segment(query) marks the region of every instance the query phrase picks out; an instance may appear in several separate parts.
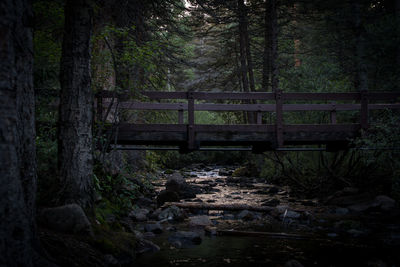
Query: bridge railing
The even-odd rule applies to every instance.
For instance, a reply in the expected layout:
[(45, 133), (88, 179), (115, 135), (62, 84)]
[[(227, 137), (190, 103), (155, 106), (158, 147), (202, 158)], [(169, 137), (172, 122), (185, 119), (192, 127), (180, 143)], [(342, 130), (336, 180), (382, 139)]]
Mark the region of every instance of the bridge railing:
[[(187, 111), (187, 139), (189, 149), (195, 149), (195, 111), (244, 111), (257, 113), (255, 125), (262, 125), (262, 115), (266, 112), (275, 112), (276, 116), (276, 120), (274, 125), (275, 129), (277, 147), (282, 146), (284, 142), (284, 129), (283, 112), (290, 111), (326, 111), (330, 112), (330, 124), (337, 124), (336, 111), (345, 111), (360, 110), (360, 116), (359, 125), (361, 129), (368, 129), (368, 116), (369, 110), (386, 109), (400, 109), (400, 92), (359, 92), (337, 93), (284, 93), (280, 91), (270, 93), (266, 92), (240, 92), (236, 93), (232, 92), (142, 92), (143, 95), (154, 100), (167, 99), (182, 100), (186, 100), (186, 103), (151, 103), (135, 102), (128, 99), (128, 95), (124, 94), (116, 94), (108, 91), (104, 91), (97, 94), (97, 116), (102, 119), (103, 109), (110, 104), (110, 98), (115, 97), (120, 98), (119, 108), (131, 110), (176, 110), (178, 113), (178, 124), (184, 124), (184, 112)], [(275, 104), (265, 104), (261, 103), (247, 104), (223, 104), (203, 103), (195, 104), (195, 100), (230, 100), (275, 101)], [(326, 104), (286, 104), (285, 101), (302, 101), (300, 100), (315, 101), (333, 101), (330, 103)], [(338, 103), (335, 101), (351, 101), (360, 103)], [(319, 125), (321, 129), (329, 131), (330, 128), (323, 125)], [(398, 103), (375, 103), (378, 101), (394, 102)], [(292, 130), (296, 130), (296, 127), (292, 127)], [(242, 129), (237, 126), (237, 130)]]

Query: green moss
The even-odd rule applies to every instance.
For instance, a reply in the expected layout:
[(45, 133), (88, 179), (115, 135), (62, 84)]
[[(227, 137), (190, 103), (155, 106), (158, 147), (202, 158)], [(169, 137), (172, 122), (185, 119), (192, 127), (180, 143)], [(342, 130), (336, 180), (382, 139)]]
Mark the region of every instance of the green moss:
[(132, 257), (135, 257), (136, 239), (135, 235), (133, 234), (120, 231), (115, 231), (111, 230), (105, 225), (95, 225), (94, 228), (94, 236), (91, 242), (92, 246), (101, 251), (102, 253), (115, 255), (126, 254)]
[(175, 172), (173, 170), (169, 169), (168, 169), (163, 172), (166, 174), (172, 174)]
[(240, 177), (247, 176), (249, 175), (249, 171), (248, 171), (247, 167), (239, 167), (241, 168), (237, 168), (232, 174), (232, 176), (236, 177)]

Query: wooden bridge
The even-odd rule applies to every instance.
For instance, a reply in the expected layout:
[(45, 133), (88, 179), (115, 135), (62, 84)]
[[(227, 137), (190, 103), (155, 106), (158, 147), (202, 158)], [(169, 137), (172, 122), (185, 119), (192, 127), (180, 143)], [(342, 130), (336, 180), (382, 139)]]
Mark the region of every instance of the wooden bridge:
[[(118, 97), (118, 108), (126, 110), (174, 110), (178, 112), (178, 121), (174, 124), (138, 124), (120, 123), (116, 132), (115, 140), (118, 145), (142, 146), (164, 146), (168, 149), (178, 148), (182, 152), (188, 152), (201, 149), (205, 147), (251, 147), (253, 152), (258, 153), (269, 150), (275, 150), (289, 146), (304, 145), (325, 145), (326, 150), (340, 150), (348, 147), (350, 140), (360, 135), (361, 129), (367, 130), (369, 126), (369, 114), (370, 110), (389, 109), (400, 109), (400, 93), (394, 92), (361, 92), (339, 93), (284, 93), (280, 91), (270, 93), (266, 92), (248, 92), (244, 93), (224, 92), (142, 92), (142, 94), (152, 100), (161, 100), (170, 99), (185, 102), (173, 103), (135, 102), (129, 99), (129, 95), (117, 94), (108, 91), (104, 91), (97, 94), (97, 116), (98, 120), (104, 120), (104, 112), (113, 100)], [(233, 111), (252, 112), (255, 116), (255, 123), (251, 124), (229, 125), (195, 124), (195, 111)], [(284, 112), (293, 112), (295, 111), (324, 111), (330, 114), (330, 119), (328, 123), (320, 124), (285, 124), (284, 119)], [(343, 111), (359, 111), (358, 119), (352, 123), (339, 123), (337, 119), (337, 113)], [(273, 124), (263, 124), (263, 113), (273, 113), (275, 119)], [(204, 101), (214, 101), (218, 100), (241, 100), (243, 104), (204, 103)], [(302, 104), (289, 102), (307, 102)]]

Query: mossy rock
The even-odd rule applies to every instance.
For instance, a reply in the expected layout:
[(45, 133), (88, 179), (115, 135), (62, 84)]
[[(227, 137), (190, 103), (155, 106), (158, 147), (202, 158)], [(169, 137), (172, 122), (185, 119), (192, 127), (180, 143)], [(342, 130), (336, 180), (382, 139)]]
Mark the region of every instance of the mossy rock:
[(171, 169), (168, 169), (164, 171), (164, 174), (169, 174), (167, 175), (172, 174), (175, 172), (175, 171)]
[(233, 177), (240, 177), (247, 176), (249, 175), (249, 171), (248, 171), (247, 167), (243, 166), (245, 167), (241, 167), (234, 170), (232, 174)]
[(91, 242), (92, 245), (103, 253), (106, 254), (111, 254), (116, 256), (121, 255), (128, 255), (133, 258), (135, 257), (135, 250), (137, 245), (136, 243), (137, 241), (135, 235), (133, 234), (120, 231), (114, 231), (110, 230), (107, 226), (98, 225), (94, 231), (95, 235)]

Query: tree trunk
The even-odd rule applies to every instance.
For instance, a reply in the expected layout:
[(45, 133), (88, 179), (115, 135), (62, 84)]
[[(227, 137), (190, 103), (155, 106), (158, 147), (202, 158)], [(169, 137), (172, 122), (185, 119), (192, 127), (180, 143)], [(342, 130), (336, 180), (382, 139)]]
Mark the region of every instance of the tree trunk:
[(270, 84), (271, 70), (271, 49), (272, 31), (271, 26), (272, 24), (271, 21), (270, 2), (271, 1), (267, 0), (265, 2), (265, 17), (264, 38), (264, 42), (263, 61), (262, 90), (267, 92)]
[(354, 10), (353, 14), (355, 35), (356, 39), (355, 48), (355, 60), (356, 64), (355, 83), (355, 87), (360, 91), (368, 91), (368, 85), (367, 68), (365, 62), (365, 40), (363, 24), (361, 16), (362, 16), (362, 10), (361, 12), (362, 7), (361, 3), (357, 2), (352, 4)]
[(277, 13), (276, 0), (270, 0), (269, 3), (270, 3), (271, 21), (271, 75), (271, 79), (272, 91), (275, 92), (278, 90), (279, 86), (279, 77), (278, 79), (279, 72), (277, 58), (278, 60), (278, 30)]
[[(400, 0), (395, 0), (395, 18), (397, 22), (397, 29), (396, 27), (397, 33), (397, 39), (400, 40)], [(397, 48), (396, 55), (396, 59), (397, 73), (396, 73), (398, 80), (397, 79), (399, 85), (400, 81), (400, 45), (398, 45)], [(399, 89), (398, 87), (397, 89)]]
[(36, 239), (34, 218), (35, 212), (36, 178), (34, 111), (33, 78), (32, 66), (33, 61), (32, 28), (32, 11), (29, 0), (7, 0), (0, 3), (0, 78), (1, 82), (0, 91), (0, 178), (1, 185), (0, 190), (0, 213), (2, 217), (0, 221), (0, 266), (33, 266), (34, 248)]
[(92, 143), (93, 101), (93, 94), (91, 89), (90, 68), (90, 43), (92, 27), (92, 10), (89, 0), (67, 0), (65, 8), (65, 25), (60, 72), (60, 78), (61, 90), (59, 120), (59, 166), (60, 176), (63, 187), (62, 192), (62, 200), (66, 203), (76, 203), (87, 209), (92, 208), (93, 198), (93, 166)]
[[(247, 72), (248, 72), (246, 45), (246, 34), (247, 30), (246, 21), (247, 21), (245, 8), (243, 0), (238, 0), (238, 8), (239, 30), (239, 35), (240, 53), (240, 57), (241, 73), (243, 89), (244, 92), (250, 92), (249, 81)], [(247, 117), (248, 123), (253, 124), (255, 120), (253, 115), (251, 112), (247, 112)], [(246, 103), (250, 103), (250, 101), (245, 101)]]

